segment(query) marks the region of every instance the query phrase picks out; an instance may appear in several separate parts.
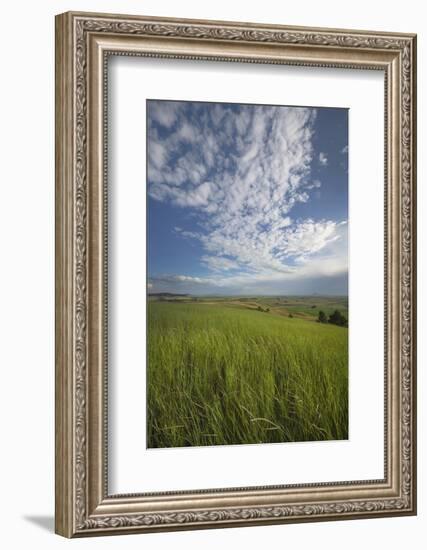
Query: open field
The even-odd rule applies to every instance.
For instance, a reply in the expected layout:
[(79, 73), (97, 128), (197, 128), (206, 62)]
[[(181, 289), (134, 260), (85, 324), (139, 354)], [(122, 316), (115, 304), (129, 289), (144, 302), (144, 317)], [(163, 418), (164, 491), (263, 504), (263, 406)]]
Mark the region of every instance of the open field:
[(147, 385), (148, 389), (147, 444), (149, 448), (347, 439), (348, 435), (348, 328), (315, 322), (321, 308), (327, 315), (337, 309), (347, 317), (347, 298), (333, 297), (213, 297), (197, 298), (189, 296), (159, 295), (150, 297), (148, 304), (148, 362)]
[(247, 296), (215, 296), (201, 297), (186, 295), (177, 295), (164, 293), (150, 295), (150, 302), (157, 301), (172, 303), (190, 303), (218, 305), (256, 310), (260, 307), (263, 309), (269, 309), (271, 314), (283, 316), (291, 316), (308, 320), (317, 320), (319, 311), (323, 311), (328, 316), (337, 310), (348, 319), (348, 298), (343, 296)]

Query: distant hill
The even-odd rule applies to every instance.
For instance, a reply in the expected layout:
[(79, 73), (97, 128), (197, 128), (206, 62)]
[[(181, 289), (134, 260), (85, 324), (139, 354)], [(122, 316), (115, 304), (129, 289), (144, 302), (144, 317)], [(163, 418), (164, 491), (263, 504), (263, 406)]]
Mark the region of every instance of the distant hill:
[(155, 293), (149, 292), (148, 294), (149, 296), (158, 297), (188, 297), (191, 295), (189, 294), (163, 292)]

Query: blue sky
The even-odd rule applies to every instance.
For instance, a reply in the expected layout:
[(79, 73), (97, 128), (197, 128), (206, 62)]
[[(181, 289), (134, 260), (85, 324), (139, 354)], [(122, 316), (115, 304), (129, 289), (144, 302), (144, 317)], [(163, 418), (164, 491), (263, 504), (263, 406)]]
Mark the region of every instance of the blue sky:
[(149, 292), (170, 292), (200, 295), (211, 294), (347, 294), (348, 288), (348, 110), (342, 109), (147, 100), (148, 280)]

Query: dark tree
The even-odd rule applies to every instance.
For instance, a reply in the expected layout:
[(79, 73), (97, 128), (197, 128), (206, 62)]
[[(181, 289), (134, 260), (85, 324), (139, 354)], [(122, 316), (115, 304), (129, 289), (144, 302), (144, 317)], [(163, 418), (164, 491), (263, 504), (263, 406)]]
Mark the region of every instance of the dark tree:
[(348, 322), (346, 318), (337, 310), (335, 310), (329, 317), (328, 323), (336, 325), (339, 326), (346, 327), (348, 326)]
[(320, 310), (318, 314), (318, 322), (322, 323), (326, 323), (328, 322), (326, 314), (321, 310)]

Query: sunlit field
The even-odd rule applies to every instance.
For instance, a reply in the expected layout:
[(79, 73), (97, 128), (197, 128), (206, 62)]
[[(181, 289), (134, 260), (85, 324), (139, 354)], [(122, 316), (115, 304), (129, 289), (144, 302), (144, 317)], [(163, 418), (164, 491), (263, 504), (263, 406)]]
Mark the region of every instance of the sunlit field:
[(328, 316), (337, 310), (347, 317), (347, 298), (305, 297), (221, 297), (197, 298), (186, 296), (150, 297), (148, 302), (147, 443), (148, 448), (336, 440), (348, 439), (348, 328), (317, 321), (320, 309)]

